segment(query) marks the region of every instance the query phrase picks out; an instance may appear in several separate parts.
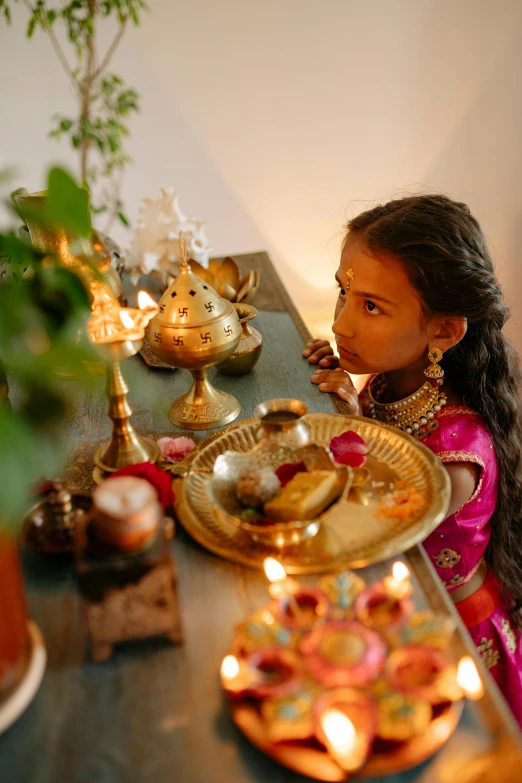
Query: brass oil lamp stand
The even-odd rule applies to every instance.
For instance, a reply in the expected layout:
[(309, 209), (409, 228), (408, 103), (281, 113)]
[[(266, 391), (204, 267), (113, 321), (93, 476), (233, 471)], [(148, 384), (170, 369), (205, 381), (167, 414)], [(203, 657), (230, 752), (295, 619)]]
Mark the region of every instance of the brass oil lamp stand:
[(104, 295), (103, 286), (96, 283), (91, 284), (91, 292), (93, 296), (93, 306), (87, 329), (89, 337), (108, 366), (107, 371), (106, 392), (109, 402), (108, 416), (113, 420), (113, 429), (111, 439), (108, 444), (102, 444), (94, 455), (94, 461), (97, 467), (106, 472), (113, 472), (123, 467), (148, 461), (155, 462), (159, 456), (159, 448), (154, 440), (137, 434), (131, 422), (132, 409), (128, 401), (129, 388), (123, 377), (120, 365), (121, 361), (136, 354), (141, 347), (146, 325), (159, 309), (154, 301), (143, 291), (138, 294), (140, 308), (123, 308), (114, 300)]

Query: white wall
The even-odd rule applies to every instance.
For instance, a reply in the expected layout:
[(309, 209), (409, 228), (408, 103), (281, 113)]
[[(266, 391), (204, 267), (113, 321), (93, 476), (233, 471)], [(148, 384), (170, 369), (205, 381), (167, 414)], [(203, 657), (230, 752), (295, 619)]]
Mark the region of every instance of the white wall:
[[(151, 0), (152, 9), (140, 30), (129, 30), (114, 60), (114, 68), (142, 93), (142, 113), (132, 123), (131, 153), (136, 161), (126, 178), (125, 193), (131, 218), (135, 216), (140, 197), (156, 194), (161, 184), (172, 183), (180, 193), (183, 210), (206, 219), (210, 241), (218, 254), (266, 248), (313, 331), (327, 329), (334, 300), (333, 277), (344, 220), (377, 201), (412, 191), (438, 190), (468, 202), (485, 228), (514, 316), (510, 330), (521, 351), (522, 281), (519, 242), (522, 238), (522, 3), (518, 0), (201, 0)], [(15, 7), (13, 28), (0, 27), (0, 161), (19, 165), (18, 183), (37, 190), (48, 162), (75, 160), (66, 147), (45, 138), (52, 113), (70, 111), (74, 98), (47, 39), (40, 33), (29, 43), (23, 39), (23, 7)]]

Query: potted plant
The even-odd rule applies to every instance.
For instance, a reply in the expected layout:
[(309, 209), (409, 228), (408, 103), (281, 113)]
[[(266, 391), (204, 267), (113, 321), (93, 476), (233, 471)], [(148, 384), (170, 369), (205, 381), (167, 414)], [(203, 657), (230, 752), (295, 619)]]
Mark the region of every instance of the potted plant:
[[(61, 265), (56, 257), (42, 253), (21, 239), (15, 230), (0, 232), (0, 255), (9, 258), (10, 270), (9, 283), (0, 284), (0, 349), (3, 368), (3, 392), (0, 396), (0, 651), (0, 731), (18, 715), (35, 691), (42, 673), (44, 652), (35, 660), (35, 628), (29, 624), (18, 553), (18, 535), (17, 524), (22, 517), (34, 488), (43, 474), (56, 475), (60, 473), (66, 455), (60, 427), (67, 410), (64, 388), (56, 384), (52, 368), (62, 361), (79, 368), (82, 361), (94, 359), (91, 347), (78, 341), (78, 333), (89, 314), (89, 299), (81, 280), (73, 271)], [(47, 208), (41, 218), (51, 230), (59, 225), (79, 236), (90, 236), (91, 228), (88, 207), (82, 191), (66, 172), (55, 168), (49, 175)], [(15, 409), (7, 402), (7, 379), (15, 378), (23, 404)], [(33, 682), (16, 691), (20, 682), (31, 675)]]

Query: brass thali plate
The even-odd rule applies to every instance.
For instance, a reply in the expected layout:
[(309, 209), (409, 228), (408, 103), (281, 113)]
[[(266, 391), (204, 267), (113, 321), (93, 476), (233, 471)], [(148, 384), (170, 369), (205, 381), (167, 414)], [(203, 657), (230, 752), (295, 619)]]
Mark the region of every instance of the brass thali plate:
[[(256, 445), (255, 434), (259, 421), (251, 419), (237, 423), (201, 442), (191, 456), (190, 471), (186, 477), (175, 481), (176, 502), (175, 509), (180, 523), (195, 540), (213, 553), (237, 563), (260, 569), (266, 556), (276, 555), (290, 574), (312, 574), (347, 568), (359, 568), (396, 556), (424, 540), (445, 518), (450, 498), (449, 477), (437, 457), (428, 449), (398, 429), (361, 417), (338, 414), (310, 413), (306, 418), (311, 428), (312, 442), (327, 446), (332, 438), (352, 429), (369, 444), (369, 452), (366, 463), (370, 476), (364, 487), (350, 491), (347, 503), (337, 507), (323, 523), (317, 535), (299, 544), (280, 549), (255, 543), (243, 530), (225, 523), (217, 516), (206, 491), (205, 484), (218, 456), (228, 450), (247, 452)], [(399, 523), (375, 518), (374, 513), (383, 493), (399, 480), (406, 480), (422, 494), (427, 504), (421, 517)]]

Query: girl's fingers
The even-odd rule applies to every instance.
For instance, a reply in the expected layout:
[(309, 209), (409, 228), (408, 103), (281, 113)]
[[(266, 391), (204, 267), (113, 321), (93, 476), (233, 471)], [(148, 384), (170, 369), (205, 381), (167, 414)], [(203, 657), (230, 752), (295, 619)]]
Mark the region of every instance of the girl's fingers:
[(329, 346), (328, 341), (315, 339), (309, 342), (308, 342), (304, 349), (302, 353), (303, 356), (306, 357), (310, 356), (316, 349), (325, 346)]
[(319, 364), (321, 367), (330, 368), (337, 368), (339, 365), (339, 361), (338, 357), (332, 354), (332, 355), (327, 356), (320, 359)]
[(321, 347), (315, 349), (308, 359), (308, 362), (312, 364), (316, 363), (322, 358), (326, 356), (332, 355), (333, 352), (331, 347), (328, 345)]

